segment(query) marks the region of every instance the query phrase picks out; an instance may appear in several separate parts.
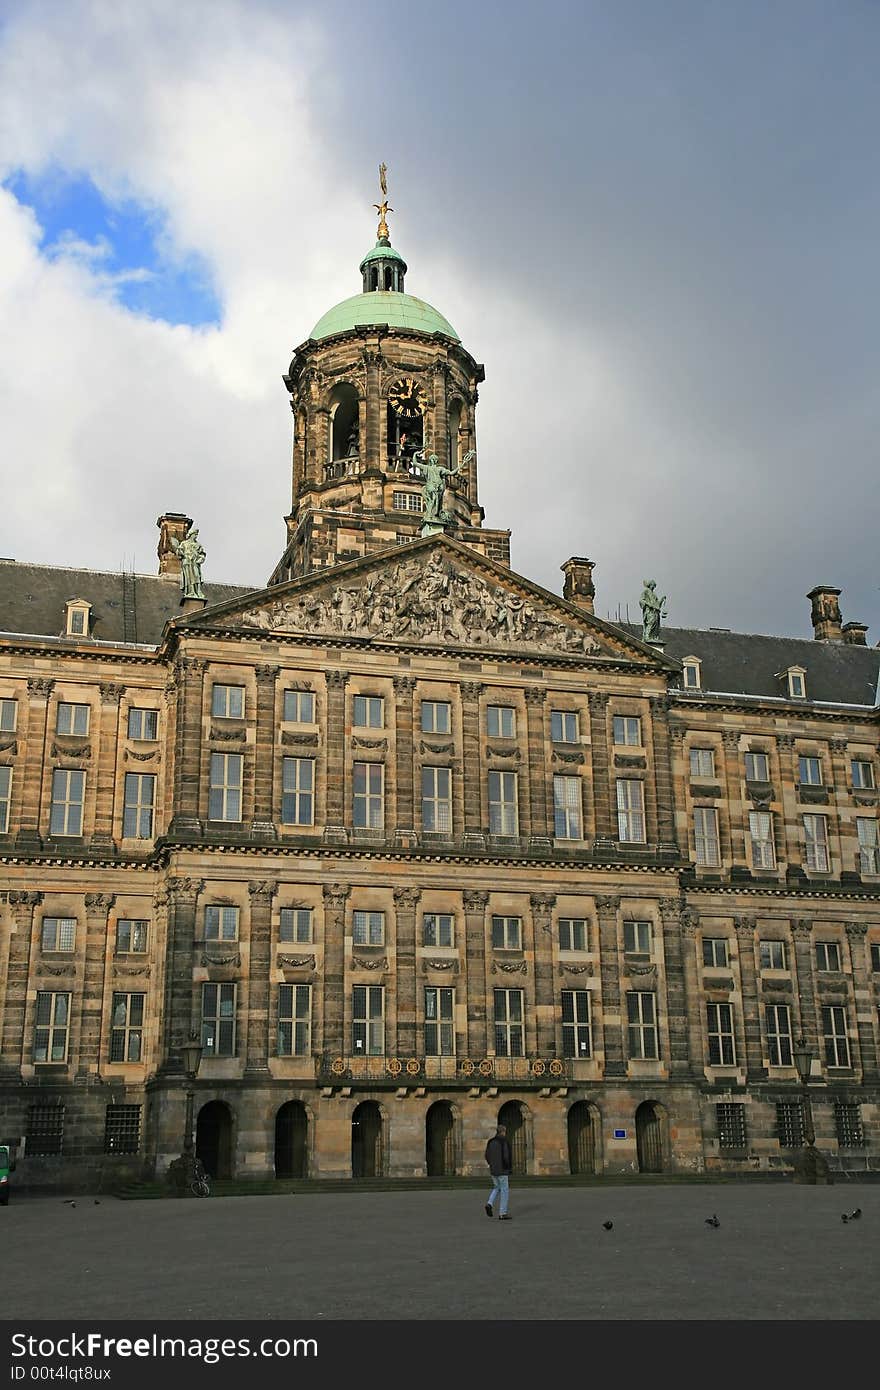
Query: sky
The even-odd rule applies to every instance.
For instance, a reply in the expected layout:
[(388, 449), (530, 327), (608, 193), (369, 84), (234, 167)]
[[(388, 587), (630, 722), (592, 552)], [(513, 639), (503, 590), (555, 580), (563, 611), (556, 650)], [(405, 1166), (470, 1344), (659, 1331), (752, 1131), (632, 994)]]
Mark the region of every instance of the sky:
[(811, 636), (807, 591), (819, 583), (839, 586), (844, 620), (869, 623), (869, 643), (880, 640), (880, 563), (877, 556), (880, 339), (877, 293), (880, 6), (869, 0), (614, 0), (546, 0), (540, 8), (515, 0), (413, 0), (392, 14), (354, 0), (141, 0), (2, 0), (0, 17), (0, 554), (23, 561), (156, 573), (157, 516), (171, 510), (194, 516), (207, 552), (206, 580), (261, 586), (282, 554), (290, 498), (291, 413), (281, 374), (326, 308), (360, 290), (359, 261), (375, 239), (376, 166), (388, 163), (391, 239), (408, 261), (407, 290), (437, 306), (487, 373), (476, 416), (480, 494), (488, 526), (512, 528), (512, 568), (561, 594), (561, 563), (573, 554), (594, 560), (598, 614), (636, 618), (644, 577), (667, 596), (668, 624)]

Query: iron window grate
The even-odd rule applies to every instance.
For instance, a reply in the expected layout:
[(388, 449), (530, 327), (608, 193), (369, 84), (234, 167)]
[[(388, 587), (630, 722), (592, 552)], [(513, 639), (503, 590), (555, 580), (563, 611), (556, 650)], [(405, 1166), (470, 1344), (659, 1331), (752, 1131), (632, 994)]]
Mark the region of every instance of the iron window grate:
[(861, 1108), (858, 1104), (838, 1103), (834, 1107), (838, 1141), (840, 1148), (859, 1148), (864, 1147), (865, 1142), (861, 1116)]
[(61, 1103), (52, 1105), (33, 1105), (29, 1107), (26, 1151), (27, 1155), (58, 1155), (62, 1153), (64, 1121), (64, 1107)]
[(132, 1154), (139, 1151), (141, 1105), (109, 1105), (106, 1110), (104, 1152), (109, 1154), (116, 1153)]
[(801, 1102), (778, 1102), (776, 1106), (777, 1126), (777, 1135), (781, 1149), (797, 1149), (803, 1147), (804, 1141), (804, 1114)]
[(740, 1150), (746, 1148), (745, 1106), (741, 1103), (722, 1103), (716, 1105), (716, 1111), (719, 1140), (719, 1147), (724, 1150)]

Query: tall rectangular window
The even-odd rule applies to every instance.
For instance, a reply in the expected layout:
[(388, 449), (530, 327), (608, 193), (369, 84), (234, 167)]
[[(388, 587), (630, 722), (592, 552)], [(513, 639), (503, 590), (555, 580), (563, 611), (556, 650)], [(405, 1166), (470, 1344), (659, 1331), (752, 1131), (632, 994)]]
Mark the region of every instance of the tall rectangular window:
[(236, 1001), (237, 985), (233, 983), (212, 983), (202, 984), (202, 1020), (201, 1039), (205, 1057), (234, 1056), (236, 1049)]
[(280, 912), (279, 933), (279, 941), (284, 944), (309, 943), (312, 939), (312, 910), (308, 908), (282, 908)]
[(697, 864), (704, 866), (717, 866), (721, 863), (718, 825), (718, 814), (715, 808), (696, 807), (694, 811), (695, 852)]
[(719, 1140), (719, 1149), (724, 1150), (744, 1150), (746, 1145), (745, 1104), (735, 1103), (716, 1103), (716, 1117)]
[(425, 1004), (425, 1056), (455, 1056), (454, 1007), (455, 991), (450, 987), (426, 987), (424, 1000)]
[(656, 998), (654, 992), (640, 991), (633, 991), (626, 994), (629, 1056), (633, 1059), (655, 1059), (659, 1058), (656, 1004)]
[(282, 823), (286, 825), (312, 825), (314, 821), (314, 758), (283, 757), (282, 762)]
[(85, 736), (88, 732), (90, 707), (86, 704), (59, 702), (57, 709), (56, 733), (62, 735)]
[(870, 945), (870, 951), (871, 969), (872, 973), (880, 973), (880, 942), (872, 942)]
[(73, 952), (75, 947), (76, 925), (76, 918), (43, 917), (41, 925), (41, 948), (43, 952)]
[(641, 726), (641, 721), (640, 717), (620, 716), (613, 716), (613, 741), (615, 745), (626, 746), (641, 746), (642, 741)]
[(816, 941), (815, 946), (817, 970), (828, 972), (841, 972), (841, 959), (839, 942), (834, 941)]
[(384, 765), (380, 763), (355, 762), (353, 766), (353, 823), (355, 828), (380, 830), (384, 828)]
[(385, 921), (384, 912), (355, 910), (353, 914), (352, 937), (354, 945), (383, 945), (385, 938), (384, 925)]
[(803, 1147), (804, 1141), (804, 1115), (802, 1101), (776, 1102), (776, 1121), (777, 1135), (781, 1149), (797, 1149)]
[(580, 776), (557, 776), (553, 777), (554, 799), (554, 831), (556, 839), (579, 840), (583, 838), (582, 812), (582, 786)]
[(835, 1121), (839, 1146), (843, 1148), (862, 1148), (865, 1144), (865, 1138), (861, 1115), (861, 1106), (857, 1104), (838, 1101), (835, 1105)]
[(703, 966), (710, 968), (727, 968), (729, 964), (729, 957), (728, 942), (726, 938), (720, 938), (704, 937), (702, 943)]
[(134, 993), (114, 992), (113, 996), (111, 1020), (110, 1062), (138, 1062), (142, 1061), (145, 993)]
[(65, 1108), (63, 1104), (38, 1104), (29, 1106), (26, 1137), (26, 1155), (57, 1155), (62, 1153)]
[(493, 990), (494, 998), (494, 1027), (496, 1055), (502, 1057), (522, 1057), (525, 1051), (524, 1040), (523, 994), (522, 989), (511, 989), (497, 988)]
[(235, 685), (214, 684), (212, 688), (212, 707), (211, 712), (213, 717), (242, 719), (244, 715), (245, 699), (245, 686)]
[(803, 819), (805, 838), (805, 860), (807, 868), (821, 872), (828, 872), (829, 862), (827, 831), (827, 819), (824, 815), (816, 814), (804, 814)]
[(128, 713), (128, 738), (133, 741), (155, 741), (158, 733), (158, 711), (154, 709), (131, 707)]
[(616, 786), (618, 825), (619, 842), (645, 843), (645, 823), (643, 785), (639, 779), (617, 779)]
[(288, 689), (284, 691), (283, 704), (283, 722), (310, 724), (315, 723), (315, 696), (312, 691)]
[(454, 919), (452, 915), (444, 914), (424, 913), (422, 921), (422, 939), (424, 945), (435, 947), (452, 947), (454, 938)]
[(353, 700), (353, 726), (360, 728), (382, 728), (384, 724), (384, 701), (383, 697), (356, 695)]
[(239, 910), (236, 905), (209, 905), (205, 907), (204, 930), (204, 941), (237, 941), (239, 934)]
[(861, 873), (868, 875), (877, 875), (880, 871), (880, 843), (878, 843), (878, 822), (875, 818), (857, 817), (856, 824), (859, 847), (860, 869)]
[(451, 730), (451, 704), (448, 702), (423, 700), (421, 704), (421, 728), (422, 732), (434, 734), (449, 734)]
[(825, 1065), (829, 1067), (843, 1067), (847, 1068), (851, 1065), (847, 1026), (846, 1009), (842, 1006), (823, 1006), (821, 1010)]
[(53, 773), (51, 806), (50, 813), (50, 836), (78, 836), (82, 834), (86, 774), (82, 771), (57, 768)]
[(36, 1000), (34, 1047), (34, 1063), (64, 1063), (67, 1057), (71, 996), (69, 992), (51, 992), (39, 991)]
[(786, 970), (787, 966), (787, 958), (786, 943), (781, 940), (762, 940), (759, 945), (760, 957), (760, 969)]
[(870, 760), (856, 759), (851, 761), (852, 788), (865, 790), (874, 789), (876, 784), (873, 764)]
[(765, 752), (754, 751), (745, 753), (745, 775), (747, 781), (766, 783), (769, 781), (769, 763), (768, 756)]
[(279, 986), (278, 1056), (305, 1056), (309, 1054), (311, 1046), (311, 1011), (312, 989), (310, 984), (284, 985)]
[(749, 828), (752, 862), (754, 869), (774, 869), (776, 864), (772, 813), (751, 811), (749, 815)]
[(513, 772), (489, 771), (488, 776), (488, 792), (489, 830), (491, 834), (508, 835), (518, 835), (517, 774)]
[(624, 949), (627, 954), (649, 955), (652, 947), (652, 923), (648, 920), (632, 920), (628, 919), (623, 922)]
[(576, 744), (580, 741), (579, 724), (579, 718), (577, 712), (551, 710), (551, 738), (552, 742), (568, 744)]
[(771, 1067), (790, 1067), (793, 1061), (790, 1010), (789, 1005), (779, 1004), (767, 1004), (765, 1008), (765, 1023), (769, 1062)]
[(558, 923), (559, 937), (559, 947), (561, 951), (584, 952), (588, 950), (588, 932), (587, 921), (583, 919), (560, 918)]
[(706, 1005), (709, 1062), (709, 1066), (720, 1066), (735, 1065), (735, 1044), (733, 1026), (733, 1013), (731, 1004), (711, 1003)]
[(452, 771), (445, 767), (422, 767), (422, 830), (429, 833), (452, 833)]
[(821, 760), (817, 757), (800, 755), (798, 759), (799, 775), (799, 785), (817, 786), (822, 785), (822, 777)]
[(521, 918), (514, 916), (504, 916), (492, 915), (492, 945), (494, 949), (522, 949), (522, 941)]
[(704, 779), (715, 778), (715, 757), (714, 750), (710, 748), (691, 748), (689, 756), (690, 768), (690, 777)]
[(15, 732), (17, 724), (17, 699), (0, 699), (0, 732)]
[(123, 838), (152, 839), (153, 833), (156, 776), (152, 774), (126, 773), (124, 785)]
[(491, 737), (501, 737), (510, 738), (515, 737), (516, 730), (515, 707), (489, 705), (486, 710), (487, 726), (487, 734)]
[(384, 1054), (384, 986), (354, 986), (352, 992), (352, 1051), (355, 1056), (363, 1055), (380, 1056)]
[(562, 1031), (563, 1053), (564, 1057), (588, 1059), (592, 1056), (592, 1046), (590, 992), (586, 990), (562, 990)]
[(145, 953), (147, 949), (148, 937), (148, 921), (139, 919), (118, 919), (116, 929), (116, 954), (137, 953)]
[(105, 1113), (104, 1153), (135, 1154), (139, 1152), (140, 1138), (141, 1105), (107, 1105)]
[(9, 824), (12, 783), (12, 768), (7, 765), (0, 765), (0, 835), (8, 832)]
[(232, 754), (212, 753), (210, 761), (209, 819), (213, 821), (240, 822), (242, 815), (243, 754)]

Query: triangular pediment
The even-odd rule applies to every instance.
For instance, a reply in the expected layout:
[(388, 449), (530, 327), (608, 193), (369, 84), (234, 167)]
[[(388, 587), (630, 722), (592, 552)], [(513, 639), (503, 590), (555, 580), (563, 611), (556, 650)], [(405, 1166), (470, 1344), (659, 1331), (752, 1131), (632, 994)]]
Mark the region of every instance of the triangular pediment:
[(430, 648), (521, 654), (534, 653), (595, 660), (607, 659), (657, 667), (671, 665), (661, 654), (602, 620), (556, 597), (508, 568), (443, 535), (438, 535), (278, 585), (188, 616), (181, 624), (188, 628), (261, 632), (281, 636), (369, 641)]

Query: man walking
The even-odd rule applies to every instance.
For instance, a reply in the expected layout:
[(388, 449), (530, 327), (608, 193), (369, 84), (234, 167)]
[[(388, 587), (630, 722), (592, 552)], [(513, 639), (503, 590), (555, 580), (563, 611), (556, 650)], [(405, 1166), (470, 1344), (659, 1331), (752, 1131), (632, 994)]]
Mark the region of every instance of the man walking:
[(495, 1134), (487, 1143), (485, 1156), (493, 1181), (493, 1186), (485, 1206), (487, 1216), (492, 1217), (496, 1197), (500, 1197), (499, 1210), (499, 1220), (512, 1220), (507, 1211), (509, 1195), (509, 1177), (512, 1166), (512, 1157), (510, 1144), (506, 1136), (506, 1126), (499, 1124)]

